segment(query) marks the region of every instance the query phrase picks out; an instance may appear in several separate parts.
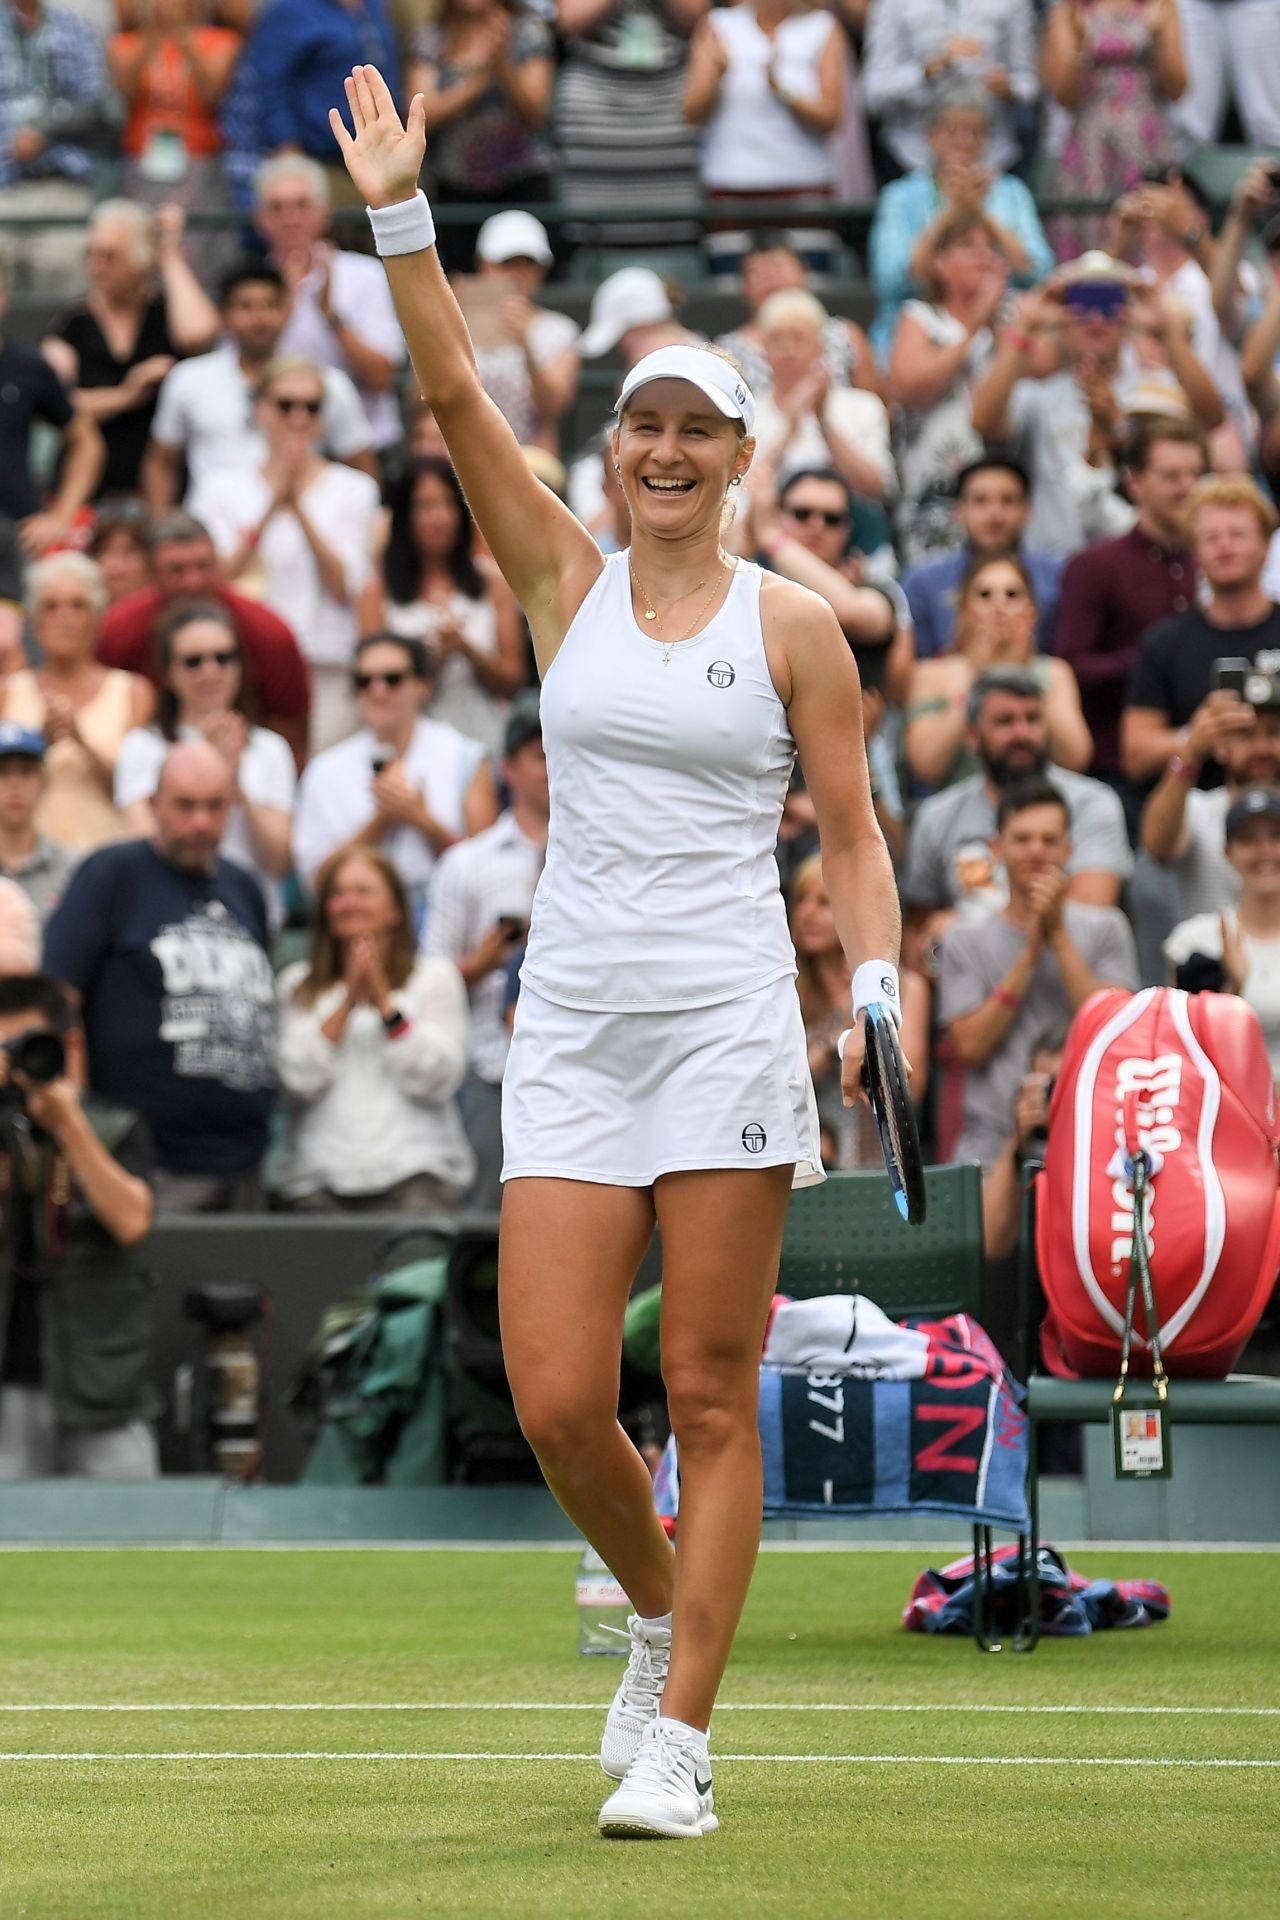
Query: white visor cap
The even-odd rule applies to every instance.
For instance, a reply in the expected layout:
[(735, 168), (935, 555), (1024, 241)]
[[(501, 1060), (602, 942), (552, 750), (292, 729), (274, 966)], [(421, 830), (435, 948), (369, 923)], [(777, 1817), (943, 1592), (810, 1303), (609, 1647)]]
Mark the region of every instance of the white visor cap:
[(687, 381), (701, 391), (725, 418), (740, 421), (746, 434), (752, 434), (755, 414), (754, 398), (741, 375), (728, 360), (710, 350), (678, 344), (659, 349), (643, 357), (625, 377), (615, 408), (618, 416), (640, 386), (658, 380), (671, 379)]

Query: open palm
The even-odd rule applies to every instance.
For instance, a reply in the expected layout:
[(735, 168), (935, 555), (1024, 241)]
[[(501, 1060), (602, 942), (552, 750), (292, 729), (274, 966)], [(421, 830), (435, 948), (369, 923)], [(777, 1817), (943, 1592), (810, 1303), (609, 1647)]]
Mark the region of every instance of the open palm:
[(337, 109), (330, 109), (329, 120), (350, 176), (370, 207), (387, 206), (414, 196), (425, 153), (425, 120), (422, 96), (416, 96), (410, 106), (407, 127), (401, 122), (387, 85), (376, 66), (356, 66), (344, 84), (355, 133), (353, 138)]

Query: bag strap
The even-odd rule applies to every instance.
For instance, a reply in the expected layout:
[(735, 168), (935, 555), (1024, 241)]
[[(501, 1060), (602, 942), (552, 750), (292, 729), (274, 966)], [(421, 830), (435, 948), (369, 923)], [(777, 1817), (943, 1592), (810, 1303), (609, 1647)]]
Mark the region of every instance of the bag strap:
[(1140, 1287), (1153, 1365), (1153, 1382), (1158, 1399), (1162, 1405), (1166, 1402), (1168, 1386), (1160, 1344), (1159, 1328), (1147, 1247), (1146, 1211), (1151, 1162), (1145, 1150), (1137, 1144), (1136, 1093), (1125, 1098), (1126, 1169), (1133, 1195), (1133, 1226), (1119, 1376), (1113, 1396), (1113, 1404), (1119, 1406), (1123, 1400), (1128, 1378), (1136, 1302)]

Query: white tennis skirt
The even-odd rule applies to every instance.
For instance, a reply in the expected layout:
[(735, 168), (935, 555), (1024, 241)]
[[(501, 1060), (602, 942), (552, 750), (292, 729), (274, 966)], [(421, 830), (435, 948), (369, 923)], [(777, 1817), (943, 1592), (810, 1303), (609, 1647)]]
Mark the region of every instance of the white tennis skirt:
[(786, 976), (742, 998), (703, 1008), (646, 1012), (601, 1012), (570, 1008), (548, 1001), (527, 985), (522, 986), (502, 1089), (503, 1179), (548, 1177), (647, 1188), (661, 1175), (675, 1171), (795, 1165), (794, 1187), (823, 1181), (817, 1108), (808, 1066), (806, 1041), (794, 979)]

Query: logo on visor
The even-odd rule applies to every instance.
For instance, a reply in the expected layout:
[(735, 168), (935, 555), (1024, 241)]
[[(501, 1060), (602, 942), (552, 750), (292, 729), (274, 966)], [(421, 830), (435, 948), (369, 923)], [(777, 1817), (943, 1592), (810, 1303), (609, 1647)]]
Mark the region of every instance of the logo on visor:
[(732, 685), (736, 678), (735, 670), (731, 663), (724, 661), (715, 661), (708, 667), (706, 677), (713, 687), (724, 689)]
[(741, 1137), (743, 1148), (751, 1154), (758, 1154), (763, 1151), (767, 1143), (767, 1136), (765, 1130), (757, 1123), (749, 1123), (743, 1129)]

